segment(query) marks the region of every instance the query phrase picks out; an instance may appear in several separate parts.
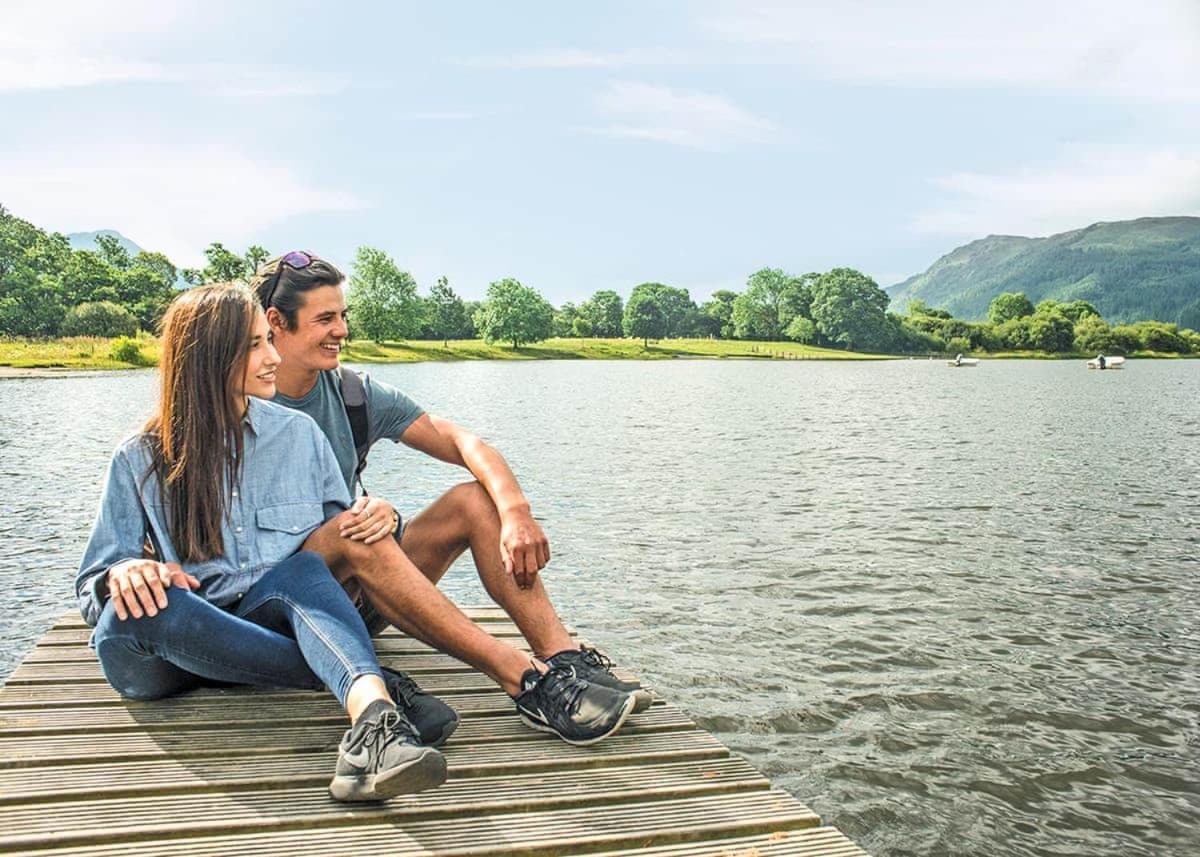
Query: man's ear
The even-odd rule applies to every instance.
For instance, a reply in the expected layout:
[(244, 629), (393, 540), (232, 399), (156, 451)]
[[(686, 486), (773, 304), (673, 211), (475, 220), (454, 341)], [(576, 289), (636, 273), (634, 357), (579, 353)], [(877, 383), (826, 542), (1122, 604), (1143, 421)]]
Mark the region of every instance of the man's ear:
[(271, 307), (266, 310), (265, 316), (269, 326), (273, 332), (286, 331), (287, 329), (284, 316), (276, 307)]

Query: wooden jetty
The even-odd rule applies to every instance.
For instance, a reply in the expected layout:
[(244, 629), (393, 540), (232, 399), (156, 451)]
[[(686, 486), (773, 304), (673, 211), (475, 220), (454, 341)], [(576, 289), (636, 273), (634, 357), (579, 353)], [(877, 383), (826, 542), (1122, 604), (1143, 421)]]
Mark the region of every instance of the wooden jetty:
[[(592, 747), (575, 747), (526, 727), (515, 716), (511, 700), (482, 674), (391, 629), (376, 641), (381, 662), (408, 672), (459, 711), (463, 722), (445, 748), (450, 779), (440, 788), (373, 806), (335, 803), (326, 792), (345, 718), (331, 695), (299, 691), (207, 689), (156, 702), (123, 701), (109, 688), (87, 643), (90, 631), (73, 611), (49, 631), (0, 689), (0, 853), (55, 855), (291, 855), (361, 854), (412, 855), (722, 855), (726, 857), (866, 857), (865, 852), (780, 789), (662, 699), (627, 722), (620, 733)], [(467, 611), (493, 634), (524, 645), (514, 625), (495, 607)]]

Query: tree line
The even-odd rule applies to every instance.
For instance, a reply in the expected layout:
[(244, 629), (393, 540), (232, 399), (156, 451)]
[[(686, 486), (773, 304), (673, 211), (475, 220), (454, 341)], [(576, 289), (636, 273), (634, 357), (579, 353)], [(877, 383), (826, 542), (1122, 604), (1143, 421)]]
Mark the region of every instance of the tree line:
[[(352, 336), (376, 341), (472, 339), (507, 343), (514, 348), (553, 337), (638, 338), (647, 348), (652, 339), (701, 338), (783, 341), (882, 353), (942, 353), (1017, 350), (1124, 353), (1141, 350), (1200, 354), (1200, 334), (1158, 321), (1110, 327), (1087, 301), (1031, 303), (1023, 294), (1002, 294), (992, 301), (986, 322), (955, 320), (949, 313), (914, 300), (903, 315), (888, 311), (889, 297), (869, 276), (848, 267), (795, 275), (776, 268), (763, 268), (749, 275), (744, 291), (718, 290), (705, 303), (696, 303), (686, 289), (652, 281), (634, 286), (627, 301), (612, 289), (599, 290), (580, 304), (566, 302), (556, 309), (539, 292), (510, 277), (490, 283), (484, 301), (464, 300), (442, 276), (422, 295), (414, 278), (381, 249), (359, 247), (348, 278), (347, 298)], [(240, 254), (215, 241), (206, 248), (203, 269), (177, 269), (162, 253), (128, 253), (113, 236), (98, 236), (96, 250), (73, 250), (63, 235), (46, 232), (0, 208), (0, 335), (38, 337), (70, 335), (131, 336), (139, 329), (152, 331), (180, 285), (248, 279), (272, 254), (255, 244)]]

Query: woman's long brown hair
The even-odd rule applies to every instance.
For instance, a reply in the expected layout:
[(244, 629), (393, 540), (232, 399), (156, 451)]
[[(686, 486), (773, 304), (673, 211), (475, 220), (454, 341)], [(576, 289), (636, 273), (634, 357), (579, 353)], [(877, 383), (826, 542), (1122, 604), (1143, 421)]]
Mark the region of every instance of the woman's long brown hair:
[(195, 562), (216, 558), (224, 553), (221, 525), (226, 514), (230, 488), (237, 483), (243, 454), (242, 415), (233, 390), (244, 374), (258, 304), (247, 288), (228, 283), (192, 288), (173, 300), (162, 322), (161, 389), (156, 413), (146, 423), (154, 468), (167, 505), (170, 538), (180, 561)]

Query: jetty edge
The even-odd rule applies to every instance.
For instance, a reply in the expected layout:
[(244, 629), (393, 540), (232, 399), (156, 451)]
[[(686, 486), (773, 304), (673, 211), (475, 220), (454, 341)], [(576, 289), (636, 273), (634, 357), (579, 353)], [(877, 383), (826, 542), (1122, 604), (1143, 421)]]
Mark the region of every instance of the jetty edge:
[[(407, 672), (458, 710), (463, 723), (444, 749), (451, 777), (438, 789), (378, 804), (347, 806), (328, 797), (327, 785), (345, 716), (327, 693), (247, 688), (205, 689), (151, 703), (123, 700), (109, 687), (87, 642), (90, 630), (71, 610), (42, 638), (0, 689), (0, 853), (119, 855), (135, 849), (175, 857), (215, 854), (562, 855), (566, 854), (755, 857), (868, 857), (865, 852), (786, 792), (772, 787), (765, 777), (661, 698), (608, 739), (592, 747), (575, 747), (521, 725), (509, 698), (481, 673), (392, 629), (375, 641), (381, 662)], [(498, 607), (478, 607), (466, 612), (491, 633), (523, 646), (518, 630)]]

